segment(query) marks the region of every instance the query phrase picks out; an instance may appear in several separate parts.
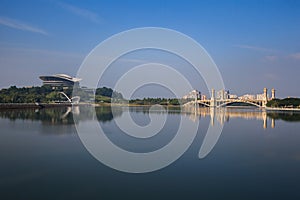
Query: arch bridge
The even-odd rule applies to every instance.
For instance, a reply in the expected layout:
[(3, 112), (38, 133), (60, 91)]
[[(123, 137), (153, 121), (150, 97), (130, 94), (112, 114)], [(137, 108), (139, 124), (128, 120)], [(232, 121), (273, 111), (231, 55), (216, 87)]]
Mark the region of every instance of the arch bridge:
[[(267, 93), (267, 88), (264, 88), (263, 93), (264, 94), (260, 94), (260, 98), (243, 98), (243, 97), (231, 99), (229, 98), (225, 98), (223, 94), (223, 97), (221, 98), (215, 98), (215, 92), (213, 88), (211, 94), (211, 99), (203, 100), (196, 100), (184, 104), (184, 106), (195, 105), (200, 105), (208, 107), (225, 107), (235, 103), (241, 103), (255, 106), (261, 108), (267, 107), (266, 106), (267, 102), (270, 100), (275, 98), (275, 89), (272, 89), (272, 96), (269, 100)], [(223, 92), (224, 93), (224, 89)]]
[[(224, 107), (229, 106), (236, 103), (241, 103), (250, 105), (255, 106), (261, 108), (261, 107), (265, 107), (265, 102), (262, 100), (248, 100), (232, 99), (229, 99), (225, 100), (215, 100), (214, 104), (213, 102), (212, 104), (211, 100), (197, 100), (196, 102), (199, 106), (200, 105), (208, 107)], [(195, 100), (189, 103), (191, 104), (195, 104)]]

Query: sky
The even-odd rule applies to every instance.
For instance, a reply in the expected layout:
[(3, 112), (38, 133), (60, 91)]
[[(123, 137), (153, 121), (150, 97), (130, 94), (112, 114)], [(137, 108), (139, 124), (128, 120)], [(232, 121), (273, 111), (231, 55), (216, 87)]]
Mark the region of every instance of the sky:
[[(300, 1), (294, 0), (241, 0), (237, 1), (197, 0), (193, 1), (159, 0), (139, 1), (89, 0), (83, 1), (29, 0), (25, 1), (3, 0), (0, 3), (0, 88), (6, 88), (13, 85), (20, 87), (24, 86), (41, 85), (40, 75), (48, 75), (63, 73), (75, 76), (81, 64), (90, 51), (103, 41), (113, 35), (129, 29), (143, 27), (161, 27), (176, 30), (191, 37), (204, 47), (218, 66), (224, 81), (226, 89), (233, 93), (240, 95), (247, 93), (262, 93), (263, 87), (275, 88), (279, 97), (294, 96), (300, 96), (299, 82), (300, 66)], [(115, 63), (105, 77), (102, 85), (111, 86), (120, 73), (137, 63), (143, 63), (151, 59), (169, 62), (182, 71), (191, 82), (194, 88), (206, 93), (207, 89), (200, 77), (194, 76), (190, 67), (183, 61), (178, 61), (177, 57), (153, 50), (126, 55), (121, 61)], [(149, 88), (145, 87), (138, 96), (163, 96), (165, 92), (156, 87)]]

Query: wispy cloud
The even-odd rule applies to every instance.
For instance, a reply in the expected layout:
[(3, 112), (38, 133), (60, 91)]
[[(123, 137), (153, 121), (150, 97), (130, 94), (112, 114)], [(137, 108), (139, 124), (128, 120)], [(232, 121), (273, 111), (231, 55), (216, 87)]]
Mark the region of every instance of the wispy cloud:
[(292, 54), (291, 53), (288, 57), (296, 60), (300, 60), (300, 52)]
[(267, 61), (273, 62), (277, 60), (278, 60), (278, 56), (272, 55), (268, 55), (264, 57)]
[(102, 21), (98, 14), (94, 12), (90, 11), (86, 9), (81, 8), (65, 3), (61, 2), (57, 3), (63, 8), (71, 12), (76, 15), (80, 16), (89, 20), (96, 23), (100, 23)]
[(246, 45), (242, 44), (240, 45), (234, 45), (232, 46), (237, 47), (239, 48), (252, 50), (262, 52), (276, 52), (276, 50), (268, 48), (267, 48), (256, 46)]
[(5, 17), (0, 17), (0, 24), (4, 26), (6, 26), (15, 29), (37, 33), (45, 35), (48, 35), (48, 33), (40, 28), (34, 27), (23, 22), (13, 19)]

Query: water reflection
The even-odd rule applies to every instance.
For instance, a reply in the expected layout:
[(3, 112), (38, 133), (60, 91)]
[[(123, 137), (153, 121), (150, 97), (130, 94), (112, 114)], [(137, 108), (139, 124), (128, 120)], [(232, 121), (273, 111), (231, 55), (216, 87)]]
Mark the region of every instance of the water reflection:
[[(97, 199), (126, 199), (134, 196), (138, 199), (188, 199), (194, 197), (205, 199), (299, 199), (300, 163), (299, 135), (300, 125), (300, 112), (267, 112), (257, 109), (209, 109), (181, 110), (177, 108), (167, 108), (167, 114), (168, 120), (161, 134), (147, 140), (131, 139), (128, 135), (124, 134), (115, 126), (113, 117), (124, 117), (123, 112), (131, 112), (134, 119), (148, 120), (149, 107), (131, 107), (127, 109), (119, 107), (119, 115), (112, 116), (111, 107), (102, 107), (96, 108), (96, 114), (89, 113), (89, 108), (79, 107), (79, 113), (77, 109), (64, 108), (33, 110), (0, 110), (1, 136), (0, 140), (1, 152), (0, 181), (2, 192), (2, 199), (33, 199), (67, 199), (71, 197)], [(185, 115), (190, 122), (200, 120), (200, 127), (194, 142), (181, 158), (168, 167), (153, 173), (135, 175), (117, 172), (94, 160), (75, 134), (73, 115), (77, 115), (88, 124), (90, 120), (98, 120), (103, 126), (107, 137), (115, 144), (125, 150), (139, 153), (150, 152), (161, 148), (169, 143), (175, 135), (181, 115)], [(208, 157), (201, 160), (197, 159), (197, 154), (204, 139), (208, 124), (216, 126), (222, 122), (226, 124), (221, 137), (216, 146)], [(262, 130), (266, 118), (267, 130)], [(271, 129), (273, 119), (275, 129)], [(62, 138), (58, 136), (64, 134)]]
[[(121, 107), (113, 107), (113, 113), (111, 107), (107, 106), (91, 108), (92, 107), (80, 106), (73, 107), (55, 108), (32, 110), (34, 109), (1, 110), (0, 111), (0, 118), (6, 118), (14, 121), (18, 119), (25, 120), (40, 121), (44, 124), (51, 125), (74, 124), (73, 115), (77, 115), (79, 117), (79, 121), (96, 120), (103, 122), (109, 122), (115, 117), (120, 117), (123, 112), (140, 113), (147, 115), (150, 107), (131, 107), (127, 108)], [(212, 127), (217, 123), (223, 124), (229, 122), (233, 118), (240, 118), (248, 120), (253, 119), (262, 121), (262, 127), (266, 128), (270, 127), (275, 128), (275, 120), (281, 120), (289, 122), (300, 122), (300, 112), (288, 112), (268, 111), (261, 109), (253, 108), (249, 109), (233, 108), (219, 108), (215, 109), (209, 108), (192, 108), (188, 109), (186, 108), (182, 109), (178, 107), (165, 108), (168, 115), (179, 115), (179, 114), (187, 116), (191, 120), (195, 122), (204, 118), (210, 117), (210, 123)], [(96, 112), (91, 112), (94, 108)], [(153, 112), (162, 112), (160, 111), (150, 111)]]
[(34, 110), (32, 109), (27, 109), (7, 110), (1, 110), (0, 113), (0, 117), (9, 119), (13, 121), (18, 120), (24, 120), (41, 121), (42, 123), (55, 125), (58, 124), (72, 124), (73, 122), (72, 114), (71, 113), (72, 109), (68, 107), (64, 108), (39, 109)]
[(262, 126), (264, 129), (268, 128), (269, 121), (271, 121), (270, 124), (271, 128), (275, 128), (275, 120), (281, 120), (289, 122), (300, 122), (300, 112), (290, 112), (268, 111), (264, 109), (252, 108), (238, 108), (240, 109), (234, 108), (192, 108), (190, 109), (185, 109), (182, 113), (189, 116), (192, 121), (200, 120), (202, 116), (203, 117), (210, 117), (211, 119), (210, 121), (212, 126), (214, 126), (216, 122), (223, 124), (229, 122), (230, 118), (240, 118), (244, 119), (249, 120), (253, 119), (262, 121)]
[(83, 121), (96, 119), (102, 122), (111, 121), (115, 117), (121, 116), (122, 112), (122, 109), (115, 109), (114, 115), (113, 117), (112, 111), (110, 106), (103, 107), (99, 107), (93, 108), (97, 112), (92, 112), (91, 107), (77, 106), (71, 107), (55, 108), (35, 109), (37, 110), (32, 109), (0, 110), (0, 118), (5, 118), (9, 119), (13, 121), (18, 120), (25, 120), (40, 121), (46, 125), (70, 125), (74, 124), (73, 115), (78, 115), (79, 119)]

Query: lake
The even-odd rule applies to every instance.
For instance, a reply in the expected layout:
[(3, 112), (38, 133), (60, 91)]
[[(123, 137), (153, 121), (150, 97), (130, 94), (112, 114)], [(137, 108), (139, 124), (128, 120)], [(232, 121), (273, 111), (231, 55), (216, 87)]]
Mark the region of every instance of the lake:
[[(36, 110), (0, 110), (0, 191), (1, 199), (222, 199), (300, 199), (300, 112), (268, 112), (254, 108), (230, 108), (214, 110), (206, 108), (195, 108), (195, 110), (181, 110), (177, 108), (159, 109), (150, 109), (146, 107), (113, 108), (107, 107), (97, 107), (95, 111), (89, 107), (76, 107), (72, 108), (56, 108)], [(101, 141), (94, 141), (95, 149), (103, 149), (97, 155), (107, 157), (104, 162), (98, 161), (85, 146), (84, 138), (92, 133), (92, 124), (98, 124), (102, 129), (104, 137), (125, 152), (132, 152), (136, 155), (144, 155), (148, 152), (155, 152), (170, 144), (176, 138), (176, 134), (181, 125), (181, 120), (188, 125), (183, 134), (184, 138), (190, 138), (190, 146), (182, 147), (184, 141), (178, 143), (172, 151), (160, 158), (162, 163), (168, 159), (172, 160), (173, 153), (181, 148), (186, 149), (178, 158), (160, 168), (151, 171), (150, 167), (161, 163), (153, 163), (147, 160), (143, 163), (135, 163), (134, 159), (125, 156), (117, 158), (114, 152), (104, 148)], [(157, 123), (164, 122), (161, 130), (154, 136), (149, 130), (136, 135), (131, 135), (122, 131), (118, 124), (127, 123), (128, 115), (140, 127), (147, 127), (152, 119)], [(214, 127), (224, 128), (221, 133), (214, 135), (207, 134), (208, 129)], [(195, 134), (192, 128), (193, 124), (198, 124)], [(146, 169), (151, 172), (143, 173), (134, 173)], [(119, 161), (125, 165), (117, 169)], [(134, 171), (127, 174), (126, 169)], [(80, 134), (76, 130), (83, 130)], [(201, 147), (203, 151), (201, 156)]]

